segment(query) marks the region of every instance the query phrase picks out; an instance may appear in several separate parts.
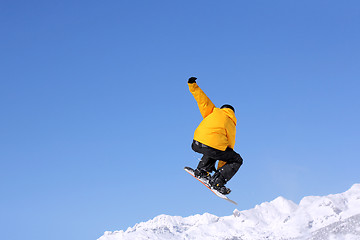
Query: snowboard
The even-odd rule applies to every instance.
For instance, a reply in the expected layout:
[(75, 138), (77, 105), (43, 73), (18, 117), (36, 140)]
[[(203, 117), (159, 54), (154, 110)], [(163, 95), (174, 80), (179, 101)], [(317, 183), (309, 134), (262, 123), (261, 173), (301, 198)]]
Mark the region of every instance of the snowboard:
[(204, 185), (212, 192), (217, 196), (234, 204), (236, 205), (238, 204), (234, 201), (230, 199), (225, 195), (212, 188), (209, 183), (208, 180), (201, 178), (199, 178), (195, 177), (193, 168), (188, 167), (184, 167), (184, 170), (194, 177), (196, 179), (202, 183)]

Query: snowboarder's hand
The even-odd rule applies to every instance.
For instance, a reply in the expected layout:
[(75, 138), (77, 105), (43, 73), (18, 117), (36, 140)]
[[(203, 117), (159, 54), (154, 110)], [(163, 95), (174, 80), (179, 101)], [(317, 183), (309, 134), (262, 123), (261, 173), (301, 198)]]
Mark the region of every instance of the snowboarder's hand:
[(196, 83), (196, 79), (198, 78), (195, 77), (191, 77), (188, 79), (188, 83)]

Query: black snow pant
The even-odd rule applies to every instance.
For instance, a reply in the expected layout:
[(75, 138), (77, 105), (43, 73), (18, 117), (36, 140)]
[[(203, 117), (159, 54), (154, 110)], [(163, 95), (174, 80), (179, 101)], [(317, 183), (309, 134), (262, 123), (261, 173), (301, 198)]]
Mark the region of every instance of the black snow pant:
[(215, 164), (218, 159), (227, 163), (219, 169), (218, 168), (219, 173), (223, 176), (226, 182), (230, 180), (236, 173), (242, 164), (243, 160), (241, 156), (232, 149), (228, 147), (225, 151), (223, 151), (210, 147), (199, 142), (194, 140), (192, 144), (192, 149), (196, 152), (203, 154), (203, 157), (196, 168), (204, 170), (208, 172), (216, 171)]

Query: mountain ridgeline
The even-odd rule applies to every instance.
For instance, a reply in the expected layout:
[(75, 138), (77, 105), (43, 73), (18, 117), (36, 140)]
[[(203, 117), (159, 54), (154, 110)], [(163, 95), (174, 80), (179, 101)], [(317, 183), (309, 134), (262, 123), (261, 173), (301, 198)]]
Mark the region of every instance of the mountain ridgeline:
[(320, 240), (324, 239), (339, 240), (360, 240), (360, 184), (355, 184), (347, 192), (325, 196), (312, 196), (304, 197), (298, 205), (293, 202), (282, 197), (279, 197), (270, 202), (265, 202), (256, 206), (252, 209), (241, 211), (235, 209), (231, 216), (219, 217), (208, 213), (186, 217), (162, 215), (160, 215), (149, 221), (139, 223), (125, 230), (111, 232), (107, 231), (97, 240), (112, 240), (173, 239), (177, 240), (194, 239), (239, 240)]

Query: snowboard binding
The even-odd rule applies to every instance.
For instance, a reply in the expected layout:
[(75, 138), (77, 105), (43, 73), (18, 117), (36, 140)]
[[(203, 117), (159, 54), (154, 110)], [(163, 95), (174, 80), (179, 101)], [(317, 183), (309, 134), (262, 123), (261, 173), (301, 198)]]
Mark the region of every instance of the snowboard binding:
[(229, 194), (232, 191), (229, 188), (225, 187), (226, 181), (224, 177), (217, 171), (211, 178), (209, 182), (210, 187), (221, 193), (225, 195)]

